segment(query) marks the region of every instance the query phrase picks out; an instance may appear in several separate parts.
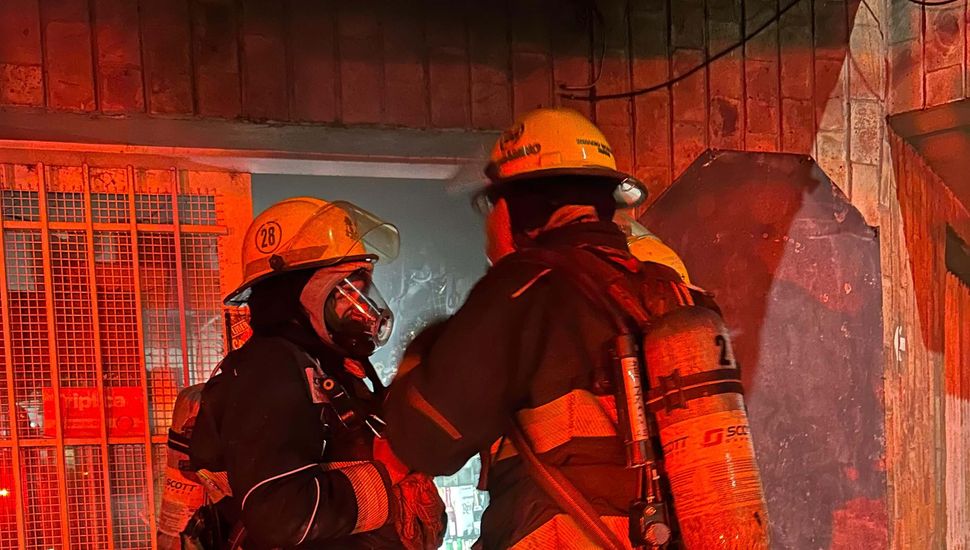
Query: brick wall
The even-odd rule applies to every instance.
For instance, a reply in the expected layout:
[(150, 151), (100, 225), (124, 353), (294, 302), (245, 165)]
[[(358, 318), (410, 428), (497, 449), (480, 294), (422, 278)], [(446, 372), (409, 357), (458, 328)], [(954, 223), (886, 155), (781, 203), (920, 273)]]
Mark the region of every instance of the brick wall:
[(889, 2), (889, 23), (885, 29), (889, 52), (891, 91), (887, 109), (892, 113), (897, 113), (934, 106), (968, 97), (970, 93), (970, 76), (967, 71), (968, 49), (968, 36), (966, 32), (968, 16), (967, 5), (964, 1), (942, 6), (919, 6), (909, 2)]
[(878, 175), (884, 72), (881, 38), (886, 15), (878, 9), (860, 9), (856, 2), (804, 0), (744, 46), (675, 85), (631, 99), (592, 102), (563, 98), (560, 85), (583, 85), (599, 74), (594, 92), (601, 95), (654, 85), (686, 72), (776, 15), (787, 3), (774, 0), (642, 0), (600, 2), (603, 26), (582, 2), (525, 1), (489, 3), (487, 10), (478, 2), (355, 2), (239, 0), (8, 0), (0, 4), (0, 105), (95, 113), (258, 120), (326, 124), (499, 129), (515, 115), (539, 105), (567, 104), (595, 117), (613, 143), (620, 164), (644, 177), (654, 191), (661, 191), (706, 148), (812, 153), (829, 174), (852, 195), (852, 178), (872, 178)]
[[(917, 25), (924, 11), (905, 2), (802, 0), (748, 43), (674, 85), (630, 99), (589, 102), (564, 96), (615, 93), (662, 83), (702, 64), (704, 59), (731, 46), (789, 5), (787, 0), (600, 0), (601, 24), (584, 3), (537, 0), (492, 3), (424, 1), (343, 3), (312, 0), (137, 0), (6, 0), (0, 4), (0, 106), (108, 114), (425, 128), (503, 128), (517, 114), (537, 106), (559, 104), (576, 108), (594, 117), (612, 141), (620, 165), (639, 174), (658, 195), (706, 148), (810, 153), (870, 218), (880, 195), (886, 89), (885, 36), (893, 41), (894, 58), (919, 52), (944, 64), (964, 59), (954, 54), (952, 39), (933, 39), (936, 48), (951, 48), (939, 56), (922, 53), (923, 36), (937, 36)], [(892, 107), (896, 110), (923, 104), (914, 100), (916, 73), (895, 70), (892, 74)], [(598, 75), (594, 89), (568, 92), (560, 87), (586, 84)], [(931, 13), (941, 30), (953, 30), (950, 17)], [(940, 80), (934, 72), (926, 74), (927, 83)]]

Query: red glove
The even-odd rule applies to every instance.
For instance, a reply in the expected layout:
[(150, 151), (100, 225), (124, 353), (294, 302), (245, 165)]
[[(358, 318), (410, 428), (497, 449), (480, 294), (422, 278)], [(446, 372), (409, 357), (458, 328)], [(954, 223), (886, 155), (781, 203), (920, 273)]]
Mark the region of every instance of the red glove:
[(396, 530), (402, 543), (407, 550), (430, 550), (439, 548), (443, 543), (446, 527), (447, 518), (444, 504), (431, 478), (424, 474), (415, 473), (408, 476), (392, 488), (395, 502), (393, 518)]

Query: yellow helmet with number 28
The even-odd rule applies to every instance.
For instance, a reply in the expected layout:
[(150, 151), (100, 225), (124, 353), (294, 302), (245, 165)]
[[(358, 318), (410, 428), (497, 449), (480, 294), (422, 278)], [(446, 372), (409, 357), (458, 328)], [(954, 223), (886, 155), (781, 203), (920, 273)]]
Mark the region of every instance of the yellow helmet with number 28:
[(242, 253), (243, 283), (224, 300), (227, 305), (241, 305), (245, 303), (253, 285), (278, 273), (329, 266), (348, 261), (375, 261), (381, 258), (392, 259), (398, 255), (399, 237), (397, 227), (350, 203), (341, 201), (331, 202), (311, 197), (298, 197), (283, 200), (271, 206), (256, 217), (250, 225), (244, 238)]

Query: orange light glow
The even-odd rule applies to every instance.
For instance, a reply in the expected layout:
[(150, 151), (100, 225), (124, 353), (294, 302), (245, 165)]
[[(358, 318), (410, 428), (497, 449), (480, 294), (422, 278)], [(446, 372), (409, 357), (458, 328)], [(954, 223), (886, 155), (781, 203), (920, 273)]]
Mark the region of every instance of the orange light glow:
[(4, 489), (0, 489), (0, 497), (6, 497), (10, 496), (10, 492), (8, 489), (2, 488)]

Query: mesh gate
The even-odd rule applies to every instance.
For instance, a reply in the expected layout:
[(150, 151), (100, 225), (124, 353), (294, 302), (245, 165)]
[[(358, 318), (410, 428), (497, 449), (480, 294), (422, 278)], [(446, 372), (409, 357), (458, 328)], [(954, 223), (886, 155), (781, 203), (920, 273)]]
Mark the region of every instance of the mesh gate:
[(238, 281), (240, 238), (251, 216), (248, 174), (33, 164), (0, 164), (0, 355), (4, 363), (0, 371), (0, 549), (153, 549), (155, 520), (162, 479), (166, 436), (176, 393), (186, 385), (205, 380), (223, 354), (226, 334), (221, 299)]

